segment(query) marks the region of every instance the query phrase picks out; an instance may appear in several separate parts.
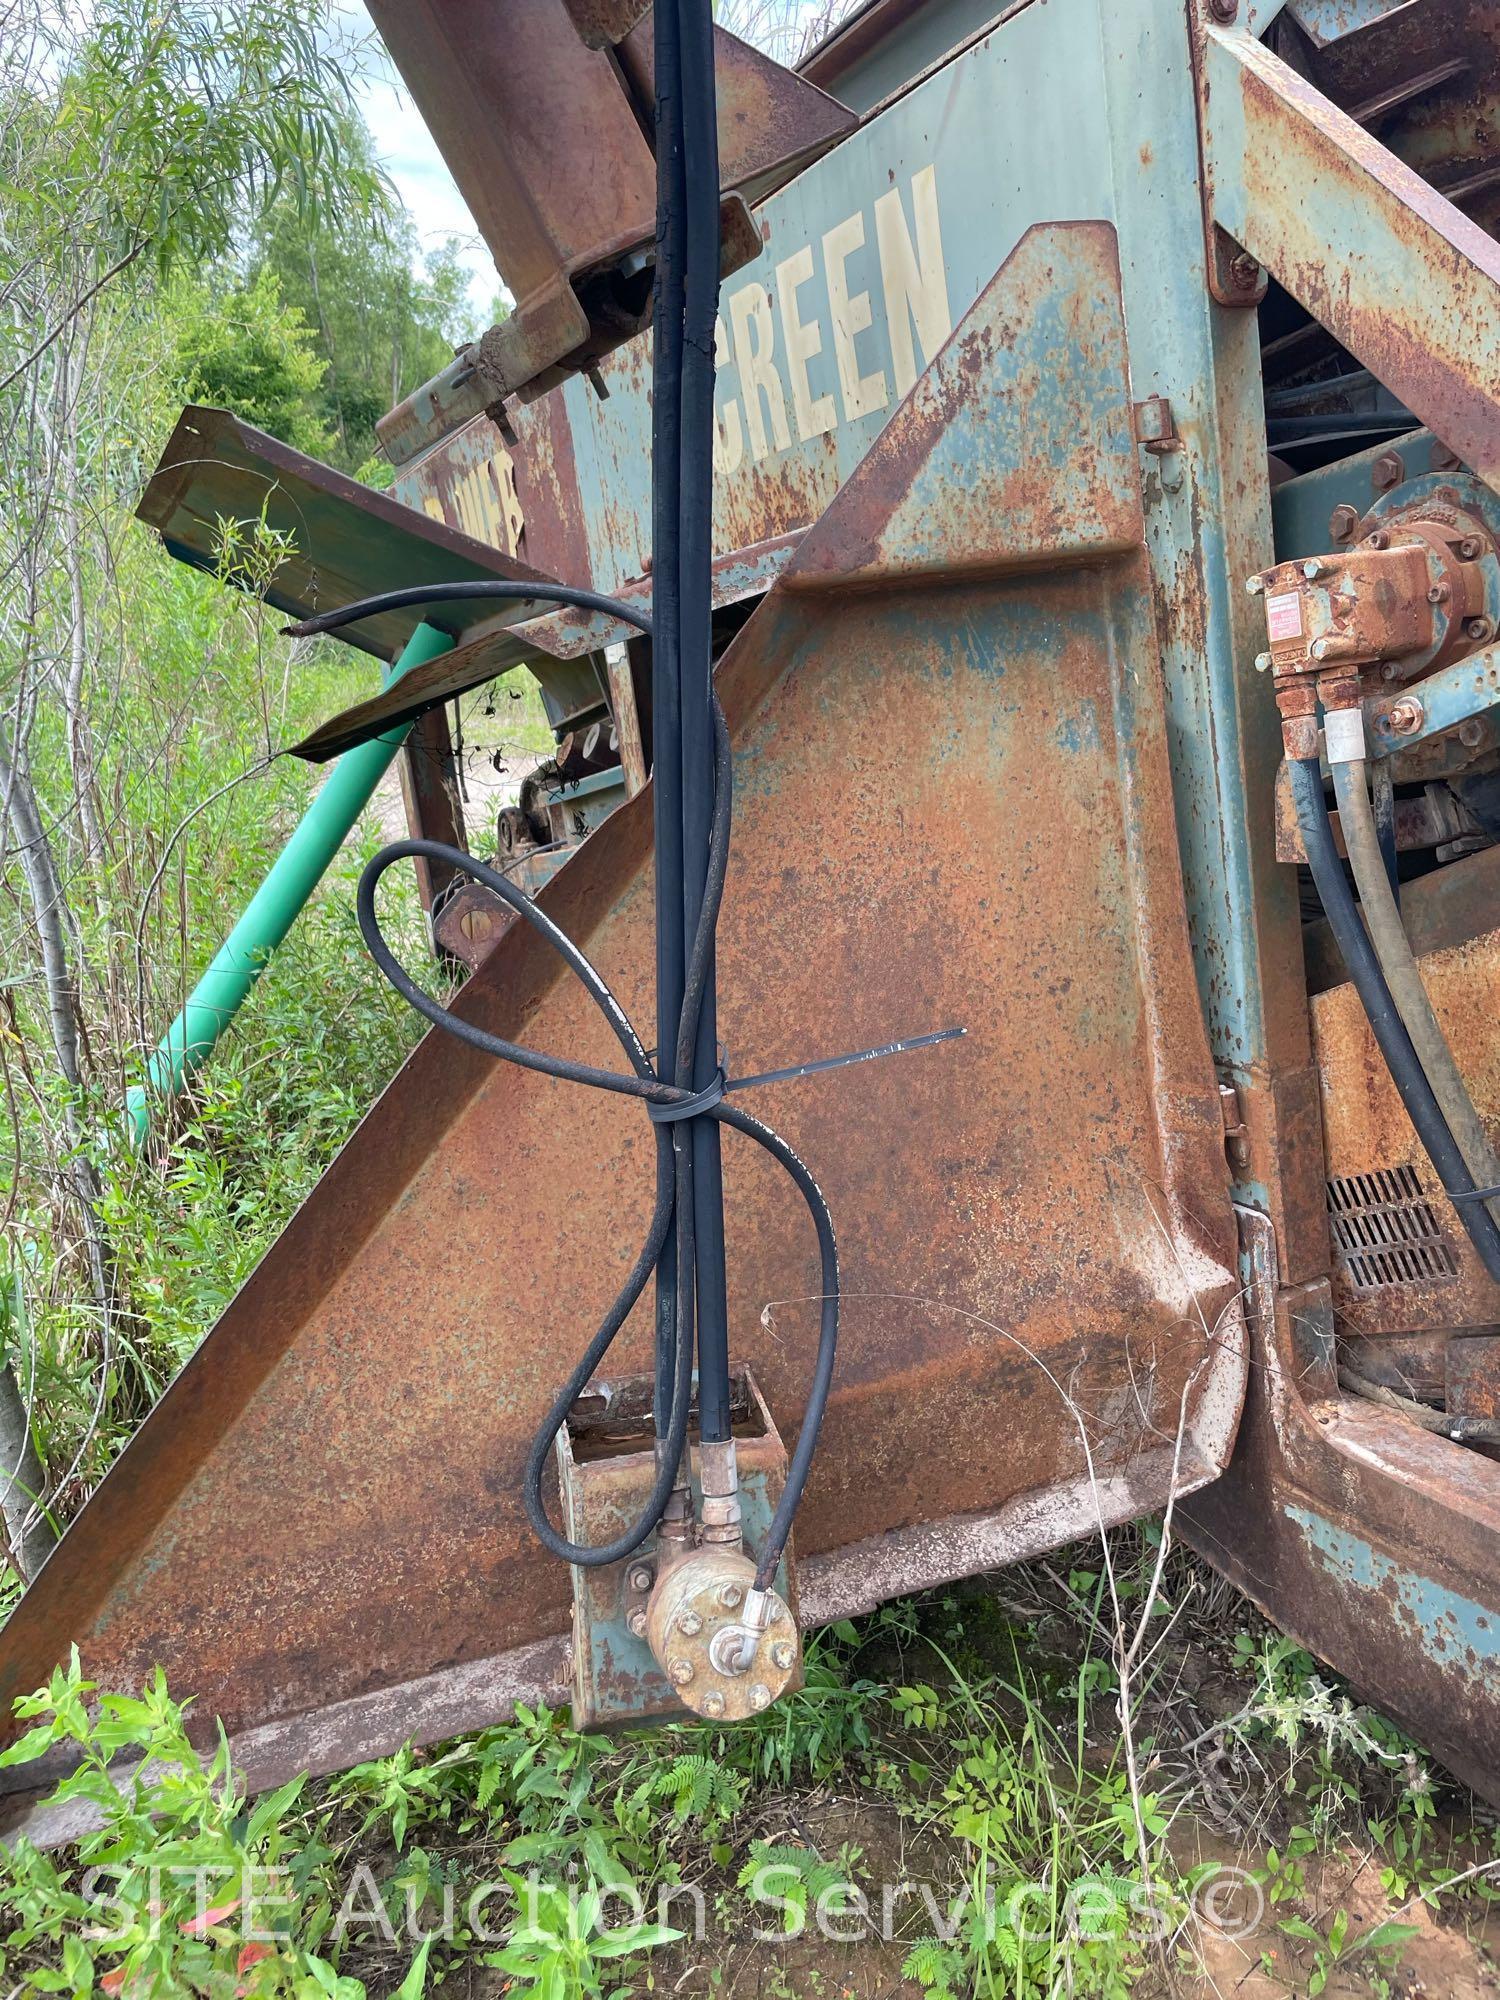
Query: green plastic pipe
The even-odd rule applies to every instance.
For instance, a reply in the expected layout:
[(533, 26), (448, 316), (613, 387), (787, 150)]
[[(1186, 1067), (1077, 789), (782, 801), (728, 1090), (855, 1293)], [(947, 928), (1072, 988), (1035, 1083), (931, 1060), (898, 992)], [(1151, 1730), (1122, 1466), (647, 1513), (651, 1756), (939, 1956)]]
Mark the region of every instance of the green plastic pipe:
[[(151, 1099), (173, 1097), (203, 1064), (317, 886), (406, 739), (410, 724), (353, 748), (339, 758), (242, 915), (149, 1061), (146, 1082), (128, 1090), (126, 1106), (131, 1144), (139, 1148), (149, 1134)], [(408, 670), (452, 648), (452, 636), (420, 623), (384, 679), (387, 687)]]

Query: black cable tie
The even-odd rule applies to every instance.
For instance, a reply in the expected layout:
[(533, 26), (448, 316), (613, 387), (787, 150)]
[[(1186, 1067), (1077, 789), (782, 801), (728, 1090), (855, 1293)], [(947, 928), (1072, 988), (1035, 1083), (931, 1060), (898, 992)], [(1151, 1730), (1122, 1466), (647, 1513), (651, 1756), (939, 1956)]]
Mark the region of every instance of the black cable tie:
[(816, 1060), (772, 1071), (734, 1079), (726, 1084), (726, 1089), (732, 1092), (772, 1083), (791, 1080), (859, 1063), (913, 1051), (967, 1035), (965, 1027), (951, 1027), (946, 1029), (881, 1045), (860, 1051)]
[(1482, 1187), (1463, 1192), (1446, 1191), (1451, 1202), (1455, 1204), (1470, 1202), (1484, 1202), (1500, 1197), (1500, 1185)]
[(723, 1069), (724, 1049), (720, 1047), (720, 1067), (714, 1080), (702, 1090), (690, 1096), (665, 1102), (646, 1101), (646, 1110), (654, 1123), (666, 1124), (705, 1114), (716, 1106), (727, 1093), (800, 1078), (872, 1060), (903, 1054), (967, 1035), (965, 1027), (954, 1027), (857, 1051), (730, 1080)]
[(701, 1090), (688, 1096), (664, 1102), (646, 1100), (646, 1109), (649, 1117), (655, 1124), (667, 1124), (702, 1115), (710, 1111), (721, 1102), (729, 1085), (721, 1068), (710, 1083)]

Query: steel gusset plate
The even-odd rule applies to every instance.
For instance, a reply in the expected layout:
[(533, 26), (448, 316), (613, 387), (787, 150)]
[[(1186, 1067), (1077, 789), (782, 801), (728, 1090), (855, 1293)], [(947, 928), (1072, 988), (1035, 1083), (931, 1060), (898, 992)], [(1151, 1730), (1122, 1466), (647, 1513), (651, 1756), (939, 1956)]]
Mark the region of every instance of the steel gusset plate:
[[(718, 678), (735, 739), (736, 826), (720, 948), (721, 1033), (740, 1072), (962, 1023), (963, 1041), (756, 1092), (755, 1105), (810, 1162), (832, 1204), (846, 1288), (839, 1373), (797, 1531), (803, 1620), (812, 1623), (1029, 1554), (1209, 1480), (1229, 1458), (1245, 1383), (1235, 1239), (1218, 1099), (1187, 938), (1113, 228), (1080, 222), (1031, 230), (989, 284), (725, 655)], [(0, 1701), (39, 1683), (74, 1639), (103, 1683), (131, 1686), (159, 1660), (204, 1727), (221, 1716), (257, 1783), (476, 1726), (565, 1685), (570, 1575), (535, 1546), (520, 1506), (521, 1465), (536, 1425), (635, 1252), (650, 1203), (654, 1147), (634, 1105), (524, 1073), (433, 1032), (423, 1042), (133, 1441), (0, 1635)], [(817, 1261), (805, 1214), (781, 1172), (731, 1138), (725, 1160), (733, 1344), (788, 1434), (803, 1404), (817, 1327)], [(636, 1019), (651, 1017), (650, 796), (639, 794), (544, 887), (542, 905), (588, 949)], [(614, 1055), (598, 1015), (529, 927), (513, 925), (461, 993), (459, 1009), (492, 1030), (600, 1063)], [(650, 1316), (639, 1312), (609, 1362), (614, 1375), (649, 1365)]]

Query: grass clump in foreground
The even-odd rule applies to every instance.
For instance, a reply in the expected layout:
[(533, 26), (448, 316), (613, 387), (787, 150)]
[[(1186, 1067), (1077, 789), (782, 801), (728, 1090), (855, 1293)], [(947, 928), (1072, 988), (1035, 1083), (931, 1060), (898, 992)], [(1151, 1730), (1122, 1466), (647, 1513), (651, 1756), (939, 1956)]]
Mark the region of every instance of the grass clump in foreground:
[[(1073, 1572), (1042, 1562), (966, 1588), (900, 1604), (812, 1639), (804, 1689), (739, 1730), (682, 1724), (612, 1739), (576, 1734), (559, 1713), (521, 1708), (511, 1724), (431, 1750), (406, 1749), (327, 1781), (296, 1780), (254, 1802), (237, 1790), (223, 1741), (200, 1761), (161, 1676), (139, 1696), (94, 1695), (75, 1664), (22, 1706), (27, 1732), (6, 1759), (19, 1763), (63, 1744), (80, 1760), (54, 1796), (92, 1813), (93, 1827), (56, 1855), (17, 1842), (0, 1866), (4, 1977), (10, 1990), (111, 1996), (511, 1994), (521, 2000), (575, 2000), (612, 1993), (929, 1996), (928, 2000), (1229, 1990), (1253, 1976), (1256, 1992), (1405, 1994), (1405, 1963), (1427, 1964), (1427, 1991), (1481, 1992), (1495, 1835), (1395, 1729), (1356, 1703), (1186, 1557), (1173, 1552), (1161, 1572), (1160, 1641), (1130, 1721), (1144, 1790), (1131, 1791), (1098, 1580), (1082, 1547)], [(1123, 1589), (1147, 1590), (1156, 1554), (1127, 1536), (1115, 1556)]]

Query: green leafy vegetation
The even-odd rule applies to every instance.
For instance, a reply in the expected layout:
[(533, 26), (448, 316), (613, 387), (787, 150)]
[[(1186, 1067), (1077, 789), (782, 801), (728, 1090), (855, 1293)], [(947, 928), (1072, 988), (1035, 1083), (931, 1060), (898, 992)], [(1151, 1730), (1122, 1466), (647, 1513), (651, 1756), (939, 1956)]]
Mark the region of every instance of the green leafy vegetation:
[[(219, 0), (102, 0), (81, 11), (21, 0), (0, 32), (0, 411), (8, 448), (0, 456), (0, 968), (0, 1465), (20, 1475), (3, 1486), (3, 1608), (299, 1202), (415, 1037), (415, 1022), (374, 973), (353, 926), (352, 876), (377, 838), (378, 802), (269, 970), (193, 1094), (158, 1121), (149, 1149), (132, 1152), (120, 1116), (127, 1088), (308, 803), (320, 776), (276, 753), (326, 714), (374, 690), (376, 667), (335, 642), (294, 649), (257, 605), (285, 554), (251, 522), (222, 522), (223, 568), (245, 594), (172, 563), (132, 510), (186, 399), (220, 401), (300, 448), (338, 457), (343, 448), (327, 334), (362, 312), (377, 343), (389, 318), (365, 275), (386, 272), (403, 393), (432, 364), (458, 290), (451, 259), (435, 287), (395, 282), (411, 243), (349, 96), (363, 56), (321, 0), (277, 0), (251, 10)], [(470, 705), (497, 752), (545, 731), (533, 691), (495, 688)], [(277, 245), (341, 244), (322, 286), (325, 321), (308, 317), (279, 272)], [(393, 922), (422, 950), (411, 884), (394, 884)], [(396, 380), (388, 351), (374, 386)]]
[[(350, 471), (374, 467), (376, 419), (451, 361), (455, 346), (482, 333), (469, 298), (468, 277), (452, 241), (428, 248), (420, 258), (411, 220), (389, 206), (375, 219), (347, 212), (307, 221), (289, 192), (268, 207), (257, 228), (247, 261), (256, 283), (269, 282), (309, 329), (324, 375), (308, 399), (330, 440), (322, 454)], [(341, 150), (371, 182), (379, 176), (371, 138), (357, 119), (349, 118), (340, 132)], [(503, 317), (504, 305), (496, 299), (490, 318)]]
[[(934, 1594), (813, 1637), (808, 1668), (819, 1698), (789, 1707), (771, 1761), (761, 1732), (684, 1723), (612, 1739), (577, 1734), (558, 1713), (521, 1706), (512, 1723), (430, 1750), (405, 1749), (318, 1784), (295, 1780), (255, 1802), (242, 1797), (221, 1744), (195, 1756), (187, 1717), (158, 1678), (136, 1698), (105, 1697), (92, 1712), (75, 1662), (22, 1707), (25, 1733), (5, 1762), (71, 1751), (80, 1759), (53, 1799), (94, 1824), (61, 1856), (18, 1842), (0, 1863), (1, 1975), (24, 1991), (65, 1992), (414, 1996), (493, 1978), (518, 2000), (578, 2000), (627, 1991), (726, 1992), (748, 1963), (776, 1995), (922, 1993), (934, 2000), (1212, 1991), (1192, 1983), (1210, 1938), (1245, 1936), (1236, 1978), (1255, 1968), (1289, 1993), (1396, 1992), (1407, 1952), (1433, 1942), (1435, 1912), (1472, 1924), (1493, 1899), (1494, 1840), (1411, 1747), (1260, 1626), (1191, 1629), (1132, 1720), (1153, 1773), (1147, 1798), (1129, 1799), (1115, 1690), (1098, 1665), (1098, 1632), (1049, 1564), (1008, 1573), (1002, 1613), (993, 1587)], [(1181, 1695), (1180, 1665), (1189, 1648), (1225, 1674), (1213, 1739), (1220, 1825), (1240, 1824), (1212, 1858), (1197, 1853), (1211, 1796), (1192, 1748), (1204, 1711)], [(1331, 1894), (1420, 1824), (1432, 1859), (1422, 1887), (1361, 1916)], [(1219, 1586), (1174, 1555), (1164, 1589), (1179, 1607)], [(1128, 1585), (1151, 1574), (1126, 1536), (1115, 1560)], [(1346, 1705), (1346, 1727), (1331, 1738), (1321, 1727), (1330, 1702)]]

